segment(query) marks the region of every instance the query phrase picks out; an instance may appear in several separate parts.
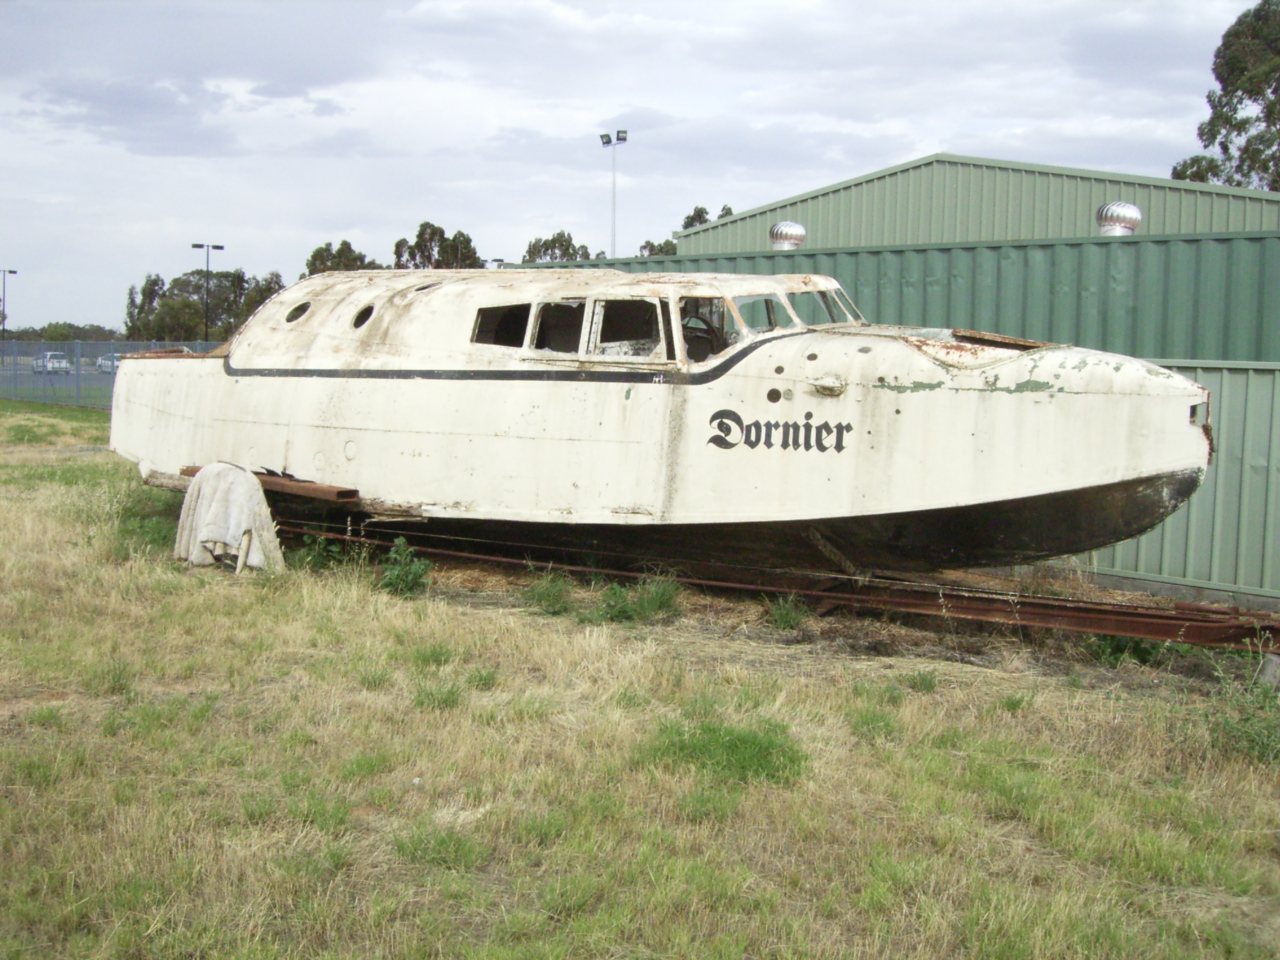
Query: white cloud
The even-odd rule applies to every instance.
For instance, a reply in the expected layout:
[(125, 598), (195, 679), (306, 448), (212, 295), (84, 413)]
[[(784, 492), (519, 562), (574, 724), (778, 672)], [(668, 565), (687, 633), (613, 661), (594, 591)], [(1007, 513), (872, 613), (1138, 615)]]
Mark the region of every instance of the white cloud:
[(939, 150), (1163, 176), (1173, 161), (1194, 152), (1213, 49), (1240, 9), (1239, 0), (909, 0), (895, 4), (825, 0), (652, 0), (645, 4), (575, 0), (382, 0), (235, 0), (199, 5), (140, 0), (107, 4), (7, 2), (7, 57), (0, 65), (0, 117), (7, 143), (0, 155), (0, 266), (21, 271), (9, 290), (14, 323), (38, 326), (54, 320), (119, 324), (126, 290), (150, 271), (171, 275), (197, 266), (191, 241), (224, 242), (224, 265), (295, 277), (313, 246), (346, 238), (379, 260), (422, 219), (469, 232), (483, 255), (518, 259), (528, 239), (564, 228), (595, 250), (608, 245), (609, 155), (596, 138), (602, 130), (630, 129), (630, 143), (618, 149), (620, 253), (668, 235), (695, 204), (739, 210)]

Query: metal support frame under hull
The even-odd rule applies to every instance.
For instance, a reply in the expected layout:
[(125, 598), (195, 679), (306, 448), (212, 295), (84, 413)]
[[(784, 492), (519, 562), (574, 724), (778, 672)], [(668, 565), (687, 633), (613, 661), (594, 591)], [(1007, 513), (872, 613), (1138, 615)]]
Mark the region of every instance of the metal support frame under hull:
[(1007, 501), (865, 517), (730, 524), (559, 524), (477, 519), (427, 518), (424, 532), (578, 554), (624, 555), (668, 564), (736, 564), (798, 570), (830, 570), (840, 566), (816, 543), (825, 541), (856, 567), (918, 571), (1016, 565), (1080, 553), (1139, 535), (1162, 521), (1189, 497), (1199, 485), (1201, 473), (1193, 470)]

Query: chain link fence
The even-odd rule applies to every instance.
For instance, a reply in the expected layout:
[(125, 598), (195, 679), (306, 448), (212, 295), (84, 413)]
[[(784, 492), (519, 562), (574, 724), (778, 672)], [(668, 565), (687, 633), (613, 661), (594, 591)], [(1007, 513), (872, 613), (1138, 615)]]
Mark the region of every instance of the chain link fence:
[(60, 342), (10, 341), (0, 344), (0, 398), (106, 409), (111, 409), (114, 380), (121, 355), (160, 349), (182, 348), (199, 353), (212, 349), (218, 343), (198, 341), (184, 342), (109, 342), (87, 341)]

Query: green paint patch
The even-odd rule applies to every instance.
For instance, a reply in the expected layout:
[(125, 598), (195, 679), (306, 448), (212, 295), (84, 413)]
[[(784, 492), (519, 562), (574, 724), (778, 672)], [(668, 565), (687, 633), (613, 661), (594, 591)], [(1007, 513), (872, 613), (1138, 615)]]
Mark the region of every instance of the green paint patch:
[(1002, 388), (1000, 392), (1005, 392), (1013, 394), (1017, 394), (1033, 392), (1046, 392), (1053, 389), (1053, 384), (1046, 381), (1031, 379), (1017, 382), (1012, 388)]
[(877, 383), (873, 385), (876, 389), (881, 389), (901, 394), (927, 392), (939, 389), (944, 386), (945, 381), (930, 382), (914, 381), (910, 384), (886, 383)]

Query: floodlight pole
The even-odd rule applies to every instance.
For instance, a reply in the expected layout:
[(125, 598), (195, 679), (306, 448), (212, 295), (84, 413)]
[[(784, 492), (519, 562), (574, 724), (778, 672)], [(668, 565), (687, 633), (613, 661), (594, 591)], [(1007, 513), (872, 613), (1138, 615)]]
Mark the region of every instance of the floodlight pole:
[[(616, 258), (616, 188), (617, 184), (616, 171), (616, 149), (611, 149), (612, 182), (611, 203), (611, 233), (610, 258)], [(607, 133), (600, 135), (603, 146), (607, 148), (615, 148), (620, 145), (627, 142), (628, 135), (626, 130), (616, 130), (616, 140)]]
[(209, 297), (210, 271), (210, 254), (212, 250), (225, 250), (223, 245), (192, 243), (192, 248), (206, 250), (206, 265), (204, 289), (204, 335), (203, 340), (207, 343), (209, 339)]
[(0, 269), (0, 344), (5, 343), (5, 338), (7, 326), (7, 275), (16, 275), (17, 270)]

